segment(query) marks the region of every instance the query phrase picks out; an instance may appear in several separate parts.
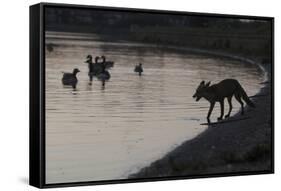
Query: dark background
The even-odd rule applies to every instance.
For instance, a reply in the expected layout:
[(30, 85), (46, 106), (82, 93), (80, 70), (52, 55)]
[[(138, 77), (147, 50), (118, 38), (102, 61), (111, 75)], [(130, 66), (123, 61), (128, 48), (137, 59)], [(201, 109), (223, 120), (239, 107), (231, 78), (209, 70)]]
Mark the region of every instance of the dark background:
[(104, 41), (108, 40), (113, 41), (123, 40), (158, 44), (156, 45), (163, 46), (167, 45), (182, 46), (192, 48), (199, 48), (207, 50), (222, 51), (228, 53), (250, 57), (267, 62), (271, 59), (271, 19), (251, 19), (230, 18), (215, 16), (191, 15), (157, 13), (148, 13), (132, 11), (99, 10), (95, 9), (54, 8), (48, 7), (45, 12), (45, 27), (47, 31), (75, 32), (84, 33), (94, 33), (99, 35)]

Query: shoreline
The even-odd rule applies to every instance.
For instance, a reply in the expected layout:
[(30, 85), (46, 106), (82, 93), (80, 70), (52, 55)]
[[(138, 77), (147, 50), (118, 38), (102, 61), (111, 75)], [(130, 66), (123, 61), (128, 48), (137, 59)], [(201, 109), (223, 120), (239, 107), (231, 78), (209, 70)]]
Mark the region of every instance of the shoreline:
[[(264, 87), (255, 95), (250, 99), (255, 103), (256, 108), (245, 107), (245, 115), (241, 118), (240, 111), (227, 119), (233, 121), (219, 124), (212, 124), (203, 132), (194, 138), (185, 142), (173, 150), (168, 153), (163, 157), (153, 162), (148, 166), (143, 168), (136, 173), (129, 175), (128, 178), (149, 178), (158, 177), (187, 176), (202, 175), (227, 173), (272, 172), (272, 152), (271, 105), (271, 64), (265, 64), (246, 58), (229, 54), (225, 54), (220, 52), (213, 52), (201, 50), (198, 53), (205, 53), (217, 56), (226, 57), (257, 65), (263, 71), (264, 77)], [(242, 118), (246, 118), (246, 120), (241, 120)]]

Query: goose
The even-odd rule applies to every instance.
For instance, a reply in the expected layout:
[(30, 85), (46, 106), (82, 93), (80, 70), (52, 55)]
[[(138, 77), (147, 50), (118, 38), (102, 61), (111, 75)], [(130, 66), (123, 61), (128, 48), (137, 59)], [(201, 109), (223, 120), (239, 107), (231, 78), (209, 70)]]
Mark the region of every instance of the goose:
[(53, 52), (54, 50), (54, 44), (50, 43), (48, 44), (46, 44), (46, 45), (48, 52)]
[(95, 63), (93, 63), (92, 58), (92, 57), (93, 56), (89, 55), (85, 58), (88, 59), (84, 62), (87, 63), (88, 63), (88, 67), (89, 71), (88, 74), (90, 83), (89, 81), (90, 86), (91, 84), (94, 76), (95, 76), (101, 72), (102, 70), (102, 63), (100, 63), (97, 61), (101, 58), (97, 56), (95, 58)]
[(114, 62), (112, 61), (106, 61), (106, 57), (103, 55), (102, 57), (101, 55), (102, 61), (105, 65), (105, 68), (108, 69), (112, 68), (114, 66)]
[(96, 58), (95, 56), (95, 63), (93, 64), (92, 71), (93, 75), (95, 76), (102, 72), (102, 70), (103, 64), (100, 62), (97, 61), (101, 58), (97, 56)]
[(143, 73), (142, 63), (138, 63), (140, 64), (135, 66), (134, 72), (139, 73), (139, 76), (141, 76), (142, 71)]
[(89, 72), (91, 72), (93, 63), (92, 60), (92, 56), (91, 55), (87, 55), (86, 59), (88, 59), (84, 62), (88, 64)]
[(91, 82), (93, 78), (93, 73), (92, 75), (93, 71), (93, 64), (92, 57), (93, 56), (89, 55), (85, 58), (88, 59), (84, 62), (88, 64), (88, 68), (89, 70), (88, 74), (90, 82)]
[(97, 76), (98, 80), (102, 81), (102, 86), (106, 85), (105, 84), (105, 81), (109, 80), (111, 76), (109, 72), (106, 70), (105, 62), (104, 58), (102, 64), (101, 62), (102, 66), (102, 70)]
[(81, 71), (77, 68), (75, 68), (72, 73), (64, 73), (63, 71), (62, 84), (65, 85), (69, 85), (73, 87), (73, 89), (76, 89), (76, 86), (78, 82), (78, 80), (76, 76), (78, 72), (79, 72)]

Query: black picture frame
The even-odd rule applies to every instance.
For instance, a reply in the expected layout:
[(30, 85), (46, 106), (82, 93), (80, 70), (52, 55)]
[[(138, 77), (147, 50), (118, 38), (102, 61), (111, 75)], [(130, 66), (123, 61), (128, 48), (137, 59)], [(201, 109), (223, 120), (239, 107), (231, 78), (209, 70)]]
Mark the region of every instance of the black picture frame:
[[(30, 131), (29, 148), (30, 152), (29, 159), (29, 181), (30, 185), (40, 188), (64, 187), (73, 186), (96, 185), (105, 184), (126, 183), (155, 181), (172, 180), (198, 178), (221, 177), (260, 174), (269, 174), (274, 173), (274, 17), (263, 17), (243, 15), (230, 15), (222, 14), (200, 13), (173, 11), (152, 10), (146, 9), (139, 9), (110, 7), (94, 6), (78, 5), (64, 4), (44, 3), (40, 3), (35, 5), (30, 6), (30, 101)], [(271, 57), (272, 61), (271, 68), (271, 110), (272, 114), (271, 119), (271, 165), (272, 163), (271, 170), (250, 172), (226, 173), (218, 173), (203, 175), (172, 176), (168, 177), (143, 178), (115, 180), (91, 181), (80, 182), (62, 183), (46, 184), (45, 179), (45, 170), (46, 166), (45, 161), (45, 95), (45, 48), (45, 38), (44, 34), (45, 30), (45, 9), (49, 7), (56, 8), (66, 8), (92, 10), (111, 10), (123, 12), (140, 13), (160, 13), (170, 15), (182, 15), (203, 16), (225, 18), (229, 18), (263, 20), (271, 22)]]

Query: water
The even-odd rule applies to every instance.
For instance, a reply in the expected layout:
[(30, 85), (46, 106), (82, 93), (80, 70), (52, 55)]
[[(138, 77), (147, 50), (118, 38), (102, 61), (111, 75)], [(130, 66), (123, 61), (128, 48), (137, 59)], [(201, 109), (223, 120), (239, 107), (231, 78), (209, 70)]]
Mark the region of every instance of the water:
[[(260, 89), (263, 76), (256, 66), (229, 60), (189, 54), (170, 50), (144, 44), (123, 42), (103, 42), (98, 36), (63, 33), (52, 33), (48, 32), (46, 42), (55, 44), (53, 52), (46, 52), (46, 183), (54, 183), (101, 180), (124, 179), (130, 174), (136, 172), (141, 168), (160, 158), (177, 146), (203, 132), (207, 127), (199, 124), (206, 122), (206, 117), (209, 106), (208, 102), (203, 99), (196, 103), (192, 97), (196, 88), (203, 78), (206, 81), (210, 80), (214, 83), (226, 78), (237, 78), (250, 96), (256, 94)], [(94, 80), (92, 86), (88, 85), (87, 66), (84, 62), (88, 54), (95, 56), (107, 55), (107, 59), (115, 62), (115, 66), (110, 70), (111, 78), (103, 90), (100, 81)], [(77, 66), (81, 71), (78, 75), (79, 82), (76, 91), (62, 86), (61, 81), (62, 71), (70, 72)], [(133, 72), (135, 63), (143, 62), (144, 74), (140, 77)], [(212, 114), (212, 120), (216, 119), (219, 115), (218, 103)], [(232, 115), (240, 109), (238, 103), (233, 99), (234, 106)], [(226, 113), (229, 106), (226, 104)]]

